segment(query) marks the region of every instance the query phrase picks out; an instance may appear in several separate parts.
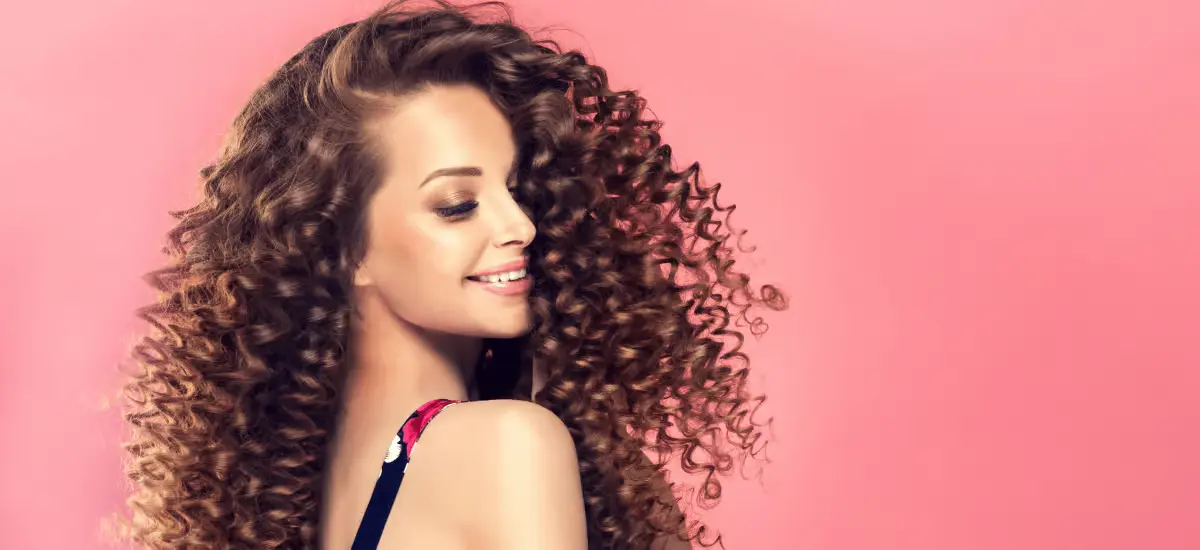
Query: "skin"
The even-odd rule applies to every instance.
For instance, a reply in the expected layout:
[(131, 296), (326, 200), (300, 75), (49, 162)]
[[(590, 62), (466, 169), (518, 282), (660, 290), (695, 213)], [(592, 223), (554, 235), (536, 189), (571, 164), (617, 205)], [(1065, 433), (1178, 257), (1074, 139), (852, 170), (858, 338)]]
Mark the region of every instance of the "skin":
[[(369, 128), (385, 158), (384, 177), (367, 210), (368, 249), (355, 275), (354, 367), (348, 377), (341, 416), (328, 463), (321, 547), (329, 549), (349, 549), (376, 480), (383, 456), (395, 432), (413, 410), (431, 399), (469, 400), (472, 373), (485, 338), (513, 338), (528, 332), (531, 318), (526, 295), (503, 296), (488, 292), (465, 277), (523, 258), (536, 227), (510, 194), (512, 165), (517, 152), (508, 122), (482, 91), (467, 86), (436, 86), (407, 97)], [(563, 423), (549, 411), (529, 401), (498, 400), (462, 403), (447, 408), (429, 425), (414, 453), (378, 548), (585, 550), (586, 527), (575, 447)], [(662, 548), (689, 548), (685, 543)]]

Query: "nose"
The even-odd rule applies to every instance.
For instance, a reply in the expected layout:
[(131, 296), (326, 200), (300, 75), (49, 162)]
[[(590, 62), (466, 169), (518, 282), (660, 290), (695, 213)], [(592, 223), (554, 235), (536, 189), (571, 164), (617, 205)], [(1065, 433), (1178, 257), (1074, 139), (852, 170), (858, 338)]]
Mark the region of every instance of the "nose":
[(532, 241), (536, 234), (536, 229), (532, 221), (515, 201), (509, 199), (498, 220), (495, 243), (497, 247), (512, 246), (527, 247)]

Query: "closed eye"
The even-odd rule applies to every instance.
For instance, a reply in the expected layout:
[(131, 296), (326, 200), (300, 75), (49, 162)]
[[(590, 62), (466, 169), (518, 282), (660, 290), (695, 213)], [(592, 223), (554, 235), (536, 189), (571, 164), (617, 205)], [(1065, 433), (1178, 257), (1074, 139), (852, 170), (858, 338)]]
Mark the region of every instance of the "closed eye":
[(436, 208), (435, 211), (440, 217), (447, 218), (461, 219), (473, 212), (478, 205), (478, 201), (468, 200), (451, 206)]

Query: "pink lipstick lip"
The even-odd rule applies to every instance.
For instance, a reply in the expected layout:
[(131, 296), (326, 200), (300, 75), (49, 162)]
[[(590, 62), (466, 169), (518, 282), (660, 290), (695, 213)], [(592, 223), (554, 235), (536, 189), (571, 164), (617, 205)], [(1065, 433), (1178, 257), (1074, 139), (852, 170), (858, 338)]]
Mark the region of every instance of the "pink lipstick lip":
[(528, 263), (527, 258), (523, 258), (496, 267), (488, 270), (469, 275), (469, 277), (480, 277), (487, 276), (515, 271), (526, 268)]

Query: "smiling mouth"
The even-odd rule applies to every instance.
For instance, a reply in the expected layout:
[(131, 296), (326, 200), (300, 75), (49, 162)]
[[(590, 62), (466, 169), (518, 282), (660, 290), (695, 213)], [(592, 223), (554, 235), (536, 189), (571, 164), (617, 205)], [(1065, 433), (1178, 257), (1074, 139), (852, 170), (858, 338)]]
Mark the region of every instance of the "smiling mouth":
[(526, 267), (516, 270), (505, 272), (486, 275), (471, 276), (465, 277), (469, 280), (484, 283), (505, 283), (524, 280), (528, 276)]

